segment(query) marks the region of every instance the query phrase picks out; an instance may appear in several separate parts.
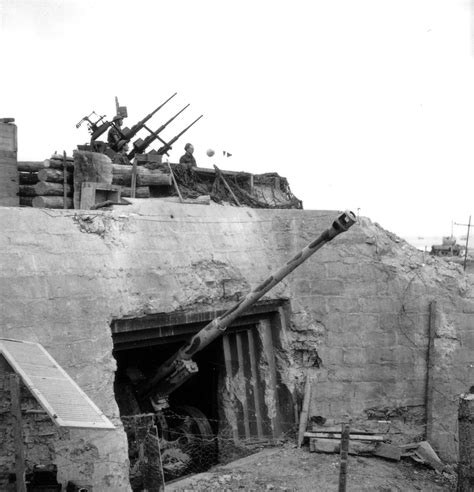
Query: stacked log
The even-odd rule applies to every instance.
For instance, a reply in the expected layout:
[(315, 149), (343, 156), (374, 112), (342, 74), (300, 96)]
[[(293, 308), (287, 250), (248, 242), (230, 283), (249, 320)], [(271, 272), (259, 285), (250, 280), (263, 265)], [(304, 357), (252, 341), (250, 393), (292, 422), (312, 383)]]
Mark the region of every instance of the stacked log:
[[(66, 156), (66, 162), (61, 155), (55, 154), (50, 158), (43, 161), (22, 161), (18, 162), (19, 183), (19, 202), (21, 206), (30, 206), (38, 208), (72, 208), (72, 198), (73, 191), (72, 187), (73, 177), (72, 173), (73, 167), (73, 158)], [(66, 163), (66, 197), (64, 197), (64, 167)], [(63, 206), (66, 200), (66, 207)]]
[[(19, 185), (19, 205), (41, 208), (63, 208), (64, 202), (64, 165), (63, 156), (54, 153), (50, 158), (42, 161), (18, 161)], [(66, 156), (66, 208), (74, 208), (74, 200), (70, 199), (78, 192), (76, 199), (79, 207), (80, 190), (75, 190), (74, 183), (74, 171), (78, 181), (96, 181), (106, 183), (110, 182), (110, 162), (109, 157), (99, 154), (75, 151), (76, 158), (80, 164), (75, 171), (74, 157)], [(172, 182), (168, 165), (154, 162), (152, 170), (142, 165), (136, 166), (135, 193), (135, 198), (151, 198), (150, 187), (157, 187), (171, 186)], [(134, 171), (132, 165), (111, 164), (111, 184), (121, 186), (121, 197), (132, 197), (132, 179)]]
[[(136, 166), (136, 179), (135, 198), (148, 198), (151, 196), (150, 191), (150, 186), (171, 186), (172, 182), (167, 164), (155, 163), (152, 170), (144, 166)], [(112, 164), (112, 184), (122, 186), (121, 196), (130, 198), (131, 194), (132, 178), (134, 173), (132, 165), (128, 165)]]

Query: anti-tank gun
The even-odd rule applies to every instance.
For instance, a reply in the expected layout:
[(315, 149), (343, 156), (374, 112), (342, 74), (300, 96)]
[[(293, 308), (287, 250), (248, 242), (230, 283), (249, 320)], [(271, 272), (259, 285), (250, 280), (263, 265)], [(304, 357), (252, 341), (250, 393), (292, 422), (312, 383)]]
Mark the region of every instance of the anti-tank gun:
[[(220, 336), (225, 334), (228, 327), (248, 310), (262, 297), (319, 249), (338, 235), (346, 231), (356, 222), (353, 212), (345, 211), (319, 237), (309, 244), (232, 307), (209, 323), (189, 340), (186, 344), (164, 363), (160, 365), (148, 380), (138, 368), (131, 367), (127, 368), (127, 376), (135, 387), (135, 395), (139, 401), (132, 399), (132, 386), (125, 392), (127, 401), (133, 401), (133, 415), (121, 417), (127, 424), (126, 429), (130, 442), (136, 442), (136, 422), (146, 422), (150, 429), (154, 429), (152, 436), (149, 431), (141, 440), (145, 449), (147, 442), (155, 442), (163, 451), (158, 464), (153, 453), (141, 458), (136, 458), (137, 453), (131, 454), (132, 470), (136, 470), (133, 478), (144, 479), (139, 465), (144, 460), (160, 469), (166, 480), (173, 479), (193, 471), (203, 471), (215, 464), (218, 453), (215, 433), (220, 431), (220, 427), (216, 429), (201, 410), (196, 407), (181, 403), (179, 398), (175, 399), (176, 406), (169, 407), (168, 397), (185, 382), (199, 371), (197, 365), (191, 358)], [(234, 429), (234, 442), (239, 439), (238, 429)], [(263, 435), (263, 427), (259, 431), (257, 418), (257, 433)], [(245, 430), (246, 437), (250, 432), (250, 428)], [(137, 414), (141, 409), (147, 413)], [(151, 406), (155, 412), (150, 413)]]
[(153, 405), (157, 408), (166, 407), (166, 401), (169, 395), (197, 372), (198, 368), (192, 357), (207, 346), (214, 340), (224, 334), (230, 324), (249, 309), (263, 296), (318, 250), (341, 233), (347, 231), (356, 221), (355, 215), (351, 211), (346, 211), (339, 216), (328, 229), (323, 232), (320, 236), (305, 247), (284, 265), (259, 285), (251, 290), (246, 296), (220, 316), (214, 319), (190, 339), (187, 343), (165, 362), (159, 366), (152, 377), (137, 387), (137, 394), (140, 400), (150, 399)]

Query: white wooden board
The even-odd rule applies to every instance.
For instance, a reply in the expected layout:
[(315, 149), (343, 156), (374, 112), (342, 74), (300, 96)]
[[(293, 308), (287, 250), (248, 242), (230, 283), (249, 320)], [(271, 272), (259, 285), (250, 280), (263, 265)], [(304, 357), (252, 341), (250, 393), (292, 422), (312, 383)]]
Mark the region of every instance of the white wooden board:
[(38, 343), (0, 338), (0, 352), (9, 363), (51, 418), (58, 426), (65, 427), (107, 429), (115, 429), (114, 425), (110, 421), (42, 346)]

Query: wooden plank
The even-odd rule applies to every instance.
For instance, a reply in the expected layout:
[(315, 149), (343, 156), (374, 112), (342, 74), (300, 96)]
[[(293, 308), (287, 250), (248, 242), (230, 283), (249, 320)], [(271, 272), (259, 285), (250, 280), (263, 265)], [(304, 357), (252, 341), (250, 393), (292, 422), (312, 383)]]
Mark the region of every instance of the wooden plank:
[[(338, 433), (334, 432), (305, 432), (304, 435), (306, 437), (324, 438), (341, 439), (341, 432)], [(385, 437), (382, 435), (355, 434), (351, 434), (351, 439), (355, 440), (370, 441), (384, 441)]]
[[(340, 426), (332, 425), (326, 426), (316, 425), (312, 425), (311, 427), (311, 431), (314, 432), (331, 432), (340, 433)], [(382, 433), (378, 433), (371, 431), (367, 431), (362, 429), (356, 428), (351, 428), (351, 434), (355, 434), (372, 435), (377, 434), (382, 435)]]
[(16, 484), (16, 488), (17, 492), (26, 492), (26, 485), (25, 472), (26, 468), (24, 450), (24, 443), (22, 425), (21, 405), (20, 386), (20, 377), (16, 374), (10, 374), (11, 411), (13, 419), (14, 442), (15, 446), (15, 462)]
[[(144, 186), (140, 187), (136, 187), (135, 190), (135, 196), (132, 198), (150, 198), (150, 188), (147, 186)], [(132, 197), (132, 189), (129, 187), (122, 187), (121, 190), (121, 197)]]
[[(340, 453), (340, 439), (311, 438), (310, 439), (310, 452), (327, 453)], [(359, 441), (351, 441), (349, 443), (348, 453), (355, 455), (369, 455), (374, 453), (377, 443), (373, 442)]]
[(306, 430), (307, 426), (308, 417), (311, 395), (311, 389), (312, 383), (311, 379), (307, 373), (305, 381), (304, 396), (302, 409), (299, 424), (298, 443), (298, 447), (301, 447), (304, 440)]
[(236, 204), (240, 207), (241, 205), (239, 201), (230, 187), (227, 182), (219, 168), (215, 165), (214, 166), (214, 167), (218, 176), (219, 176), (223, 183), (226, 188), (231, 195)]
[(91, 428), (98, 429), (114, 429), (115, 427), (82, 390), (39, 343), (30, 342), (0, 338), (0, 352), (14, 369), (16, 373), (20, 375), (26, 386), (55, 423), (61, 427)]
[(261, 407), (259, 382), (259, 378), (257, 365), (255, 345), (254, 338), (254, 333), (252, 329), (248, 329), (247, 333), (249, 348), (249, 354), (251, 366), (251, 373), (252, 375), (251, 382), (253, 389), (255, 412), (256, 416), (257, 434), (259, 438), (263, 438), (263, 421)]
[(397, 446), (387, 443), (382, 442), (378, 443), (373, 454), (377, 456), (396, 461), (400, 461), (402, 454), (402, 450)]

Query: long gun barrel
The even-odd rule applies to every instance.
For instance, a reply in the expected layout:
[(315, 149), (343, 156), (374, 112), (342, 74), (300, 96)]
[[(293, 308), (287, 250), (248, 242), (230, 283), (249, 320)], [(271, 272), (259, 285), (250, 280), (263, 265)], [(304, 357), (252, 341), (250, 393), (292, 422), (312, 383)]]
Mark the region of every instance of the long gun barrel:
[(133, 148), (128, 155), (127, 154), (128, 159), (132, 159), (135, 155), (144, 152), (146, 149), (154, 140), (159, 139), (159, 134), (178, 116), (191, 104), (188, 104), (166, 122), (162, 125), (155, 131), (151, 131), (150, 134), (144, 140), (140, 139), (136, 140), (133, 144)]
[(138, 397), (143, 398), (165, 397), (173, 391), (197, 371), (196, 365), (190, 364), (192, 356), (204, 348), (215, 339), (222, 335), (231, 323), (259, 300), (264, 295), (319, 249), (338, 235), (348, 230), (356, 221), (355, 215), (349, 211), (345, 211), (333, 222), (332, 226), (327, 229), (316, 239), (305, 247), (284, 265), (259, 285), (251, 290), (246, 296), (226, 312), (209, 323), (189, 340), (184, 346), (157, 369), (155, 374), (150, 380), (138, 387)]
[(121, 138), (117, 144), (117, 148), (120, 149), (124, 147), (140, 130), (144, 128), (149, 119), (150, 119), (167, 103), (178, 93), (175, 93), (171, 96), (164, 102), (153, 111), (146, 116), (131, 128), (132, 129), (126, 128), (122, 129), (116, 127), (119, 132), (120, 132)]
[(157, 152), (158, 156), (159, 155), (167, 154), (169, 150), (171, 150), (172, 145), (188, 130), (200, 119), (204, 116), (200, 115), (197, 119), (192, 122), (192, 123), (177, 135), (170, 140), (169, 142), (164, 144)]

